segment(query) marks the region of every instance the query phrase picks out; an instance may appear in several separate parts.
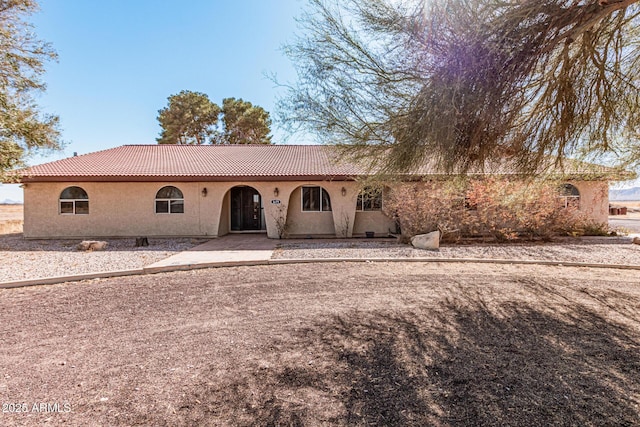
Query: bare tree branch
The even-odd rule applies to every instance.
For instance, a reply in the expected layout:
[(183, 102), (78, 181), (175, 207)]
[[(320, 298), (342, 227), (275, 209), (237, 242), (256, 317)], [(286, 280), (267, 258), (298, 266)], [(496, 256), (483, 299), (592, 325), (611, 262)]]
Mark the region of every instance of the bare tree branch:
[(388, 171), (408, 171), (428, 159), (436, 159), (446, 170), (462, 172), (483, 167), (492, 160), (509, 158), (523, 171), (535, 171), (551, 155), (560, 162), (565, 156), (583, 154), (598, 156), (621, 152), (621, 140), (638, 142), (640, 109), (639, 77), (637, 71), (640, 61), (640, 8), (638, 0), (448, 0), (433, 2), (414, 0), (309, 0), (310, 10), (301, 20), (303, 36), (285, 48), (298, 70), (298, 81), (279, 104), (281, 121), (314, 132), (322, 141), (341, 144), (355, 157), (372, 157)]

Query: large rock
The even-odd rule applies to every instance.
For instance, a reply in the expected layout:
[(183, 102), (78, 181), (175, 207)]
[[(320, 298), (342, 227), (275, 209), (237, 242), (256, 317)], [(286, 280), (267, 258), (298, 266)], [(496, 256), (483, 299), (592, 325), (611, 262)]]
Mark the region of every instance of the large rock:
[(440, 231), (435, 231), (425, 234), (417, 235), (411, 238), (411, 243), (415, 248), (433, 250), (439, 250)]
[(640, 237), (634, 237), (632, 242), (635, 244), (640, 245)]
[(83, 241), (77, 245), (77, 250), (82, 251), (101, 251), (106, 249), (108, 245), (108, 242), (104, 241)]

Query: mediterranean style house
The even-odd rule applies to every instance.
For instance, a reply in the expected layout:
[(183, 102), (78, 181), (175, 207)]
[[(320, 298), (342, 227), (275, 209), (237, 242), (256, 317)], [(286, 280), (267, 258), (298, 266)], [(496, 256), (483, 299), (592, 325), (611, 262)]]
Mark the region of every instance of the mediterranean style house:
[[(115, 148), (34, 166), (22, 171), (21, 181), (24, 188), (24, 237), (29, 238), (88, 238), (153, 236), (158, 237), (217, 237), (232, 233), (266, 233), (270, 238), (319, 236), (334, 237), (350, 237), (368, 234), (385, 235), (396, 231), (396, 223), (382, 212), (384, 195), (380, 192), (362, 192), (361, 180), (368, 172), (355, 164), (338, 159), (337, 151), (330, 146), (307, 145), (126, 145)], [(579, 171), (565, 171), (567, 193), (594, 222), (606, 223), (608, 211), (608, 169), (603, 167), (588, 175)], [(435, 171), (424, 170), (419, 172), (422, 179), (443, 177)]]

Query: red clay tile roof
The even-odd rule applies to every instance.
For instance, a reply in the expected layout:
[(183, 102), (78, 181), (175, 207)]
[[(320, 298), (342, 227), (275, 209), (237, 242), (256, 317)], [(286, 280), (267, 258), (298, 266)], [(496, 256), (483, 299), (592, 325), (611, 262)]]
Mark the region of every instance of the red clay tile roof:
[[(347, 180), (367, 174), (366, 169), (345, 161), (339, 161), (334, 147), (318, 145), (126, 145), (30, 167), (22, 171), (21, 182), (44, 181), (217, 181), (240, 180), (250, 181), (283, 180)], [(577, 175), (589, 175), (591, 179), (615, 179), (614, 171), (608, 167), (576, 162), (564, 170), (564, 176)], [(435, 166), (424, 165), (416, 173), (421, 176), (442, 175)], [(498, 170), (497, 174), (510, 174)]]
[(336, 161), (336, 157), (329, 146), (308, 145), (126, 145), (119, 147), (64, 159), (31, 167), (22, 172), (24, 182), (60, 180), (60, 178), (92, 181), (121, 180), (160, 180), (165, 179), (204, 180), (223, 180), (243, 178), (247, 180), (288, 179), (348, 179), (363, 172), (352, 164)]

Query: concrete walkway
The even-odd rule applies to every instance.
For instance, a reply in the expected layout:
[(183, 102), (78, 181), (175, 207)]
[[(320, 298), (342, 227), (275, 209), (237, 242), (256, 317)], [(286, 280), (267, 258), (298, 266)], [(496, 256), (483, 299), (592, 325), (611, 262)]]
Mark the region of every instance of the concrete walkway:
[(267, 238), (266, 234), (230, 234), (225, 236), (211, 240), (205, 243), (152, 264), (145, 267), (145, 272), (152, 273), (179, 269), (183, 267), (187, 269), (194, 266), (204, 267), (209, 266), (242, 265), (252, 265), (258, 263), (263, 263), (271, 259), (274, 250), (278, 243), (278, 240)]

